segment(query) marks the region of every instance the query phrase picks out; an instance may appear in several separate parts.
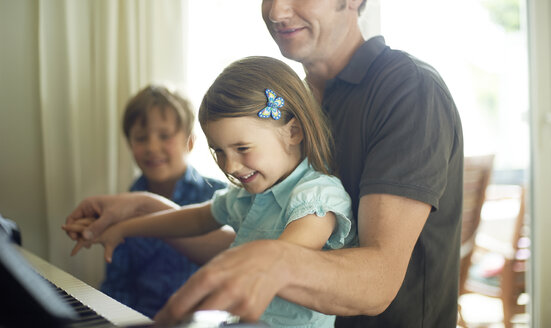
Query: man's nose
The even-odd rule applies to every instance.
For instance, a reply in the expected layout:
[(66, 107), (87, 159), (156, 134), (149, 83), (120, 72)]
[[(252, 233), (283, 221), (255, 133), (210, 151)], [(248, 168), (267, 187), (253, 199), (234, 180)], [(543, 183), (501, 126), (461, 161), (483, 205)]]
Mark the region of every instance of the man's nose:
[(292, 13), (292, 5), (291, 7), (292, 1), (290, 0), (273, 0), (271, 6), (269, 13), (269, 20), (275, 23), (282, 22), (291, 17)]

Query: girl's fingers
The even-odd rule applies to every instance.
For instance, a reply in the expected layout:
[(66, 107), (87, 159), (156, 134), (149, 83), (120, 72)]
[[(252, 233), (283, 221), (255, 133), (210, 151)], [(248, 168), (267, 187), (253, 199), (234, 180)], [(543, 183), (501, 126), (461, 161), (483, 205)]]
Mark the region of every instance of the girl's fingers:
[(109, 244), (105, 244), (104, 246), (105, 250), (104, 253), (104, 257), (107, 263), (111, 263), (112, 261), (112, 256), (114, 251), (114, 247), (113, 247)]
[(85, 245), (86, 241), (80, 238), (79, 240), (78, 238), (76, 245), (74, 247), (71, 252), (71, 256), (73, 256), (78, 253), (79, 250)]

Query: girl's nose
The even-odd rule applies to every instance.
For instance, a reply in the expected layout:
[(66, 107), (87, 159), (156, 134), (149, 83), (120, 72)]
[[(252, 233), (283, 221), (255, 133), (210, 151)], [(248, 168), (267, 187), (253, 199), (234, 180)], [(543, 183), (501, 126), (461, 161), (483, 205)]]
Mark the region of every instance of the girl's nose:
[(234, 159), (228, 158), (226, 158), (223, 164), (222, 170), (223, 169), (225, 173), (232, 175), (233, 175), (238, 172), (241, 168), (242, 166), (240, 162)]

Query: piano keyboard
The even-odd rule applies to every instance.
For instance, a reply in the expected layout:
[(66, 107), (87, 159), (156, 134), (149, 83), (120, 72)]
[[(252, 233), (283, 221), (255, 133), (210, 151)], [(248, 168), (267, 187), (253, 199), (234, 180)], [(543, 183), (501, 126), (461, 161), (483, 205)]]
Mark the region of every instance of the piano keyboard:
[(153, 324), (151, 319), (106, 295), (64, 271), (47, 262), (21, 247), (17, 247), (21, 254), (32, 266), (36, 272), (53, 285), (58, 292), (76, 311), (79, 316), (79, 320), (69, 325), (69, 327), (79, 328), (89, 327), (140, 326), (144, 327)]
[(110, 322), (102, 316), (67, 293), (62, 289), (50, 283), (62, 300), (66, 302), (69, 306), (75, 310), (79, 318), (74, 322), (67, 325), (71, 328), (88, 328), (95, 327), (93, 328), (113, 327), (113, 323)]

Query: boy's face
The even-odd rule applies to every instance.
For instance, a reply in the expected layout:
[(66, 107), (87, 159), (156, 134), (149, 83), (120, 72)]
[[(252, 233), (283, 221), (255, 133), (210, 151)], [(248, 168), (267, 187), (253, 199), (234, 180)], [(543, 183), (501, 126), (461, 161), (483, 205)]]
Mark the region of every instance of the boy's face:
[(186, 163), (185, 158), (191, 149), (192, 145), (191, 138), (181, 129), (177, 129), (176, 122), (176, 114), (172, 110), (167, 110), (163, 113), (160, 109), (156, 108), (149, 111), (147, 115), (147, 124), (143, 127), (140, 121), (135, 122), (129, 132), (129, 144), (136, 163), (149, 181), (160, 183), (173, 181), (178, 179), (186, 170)]

